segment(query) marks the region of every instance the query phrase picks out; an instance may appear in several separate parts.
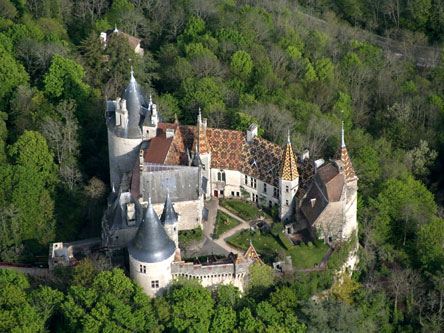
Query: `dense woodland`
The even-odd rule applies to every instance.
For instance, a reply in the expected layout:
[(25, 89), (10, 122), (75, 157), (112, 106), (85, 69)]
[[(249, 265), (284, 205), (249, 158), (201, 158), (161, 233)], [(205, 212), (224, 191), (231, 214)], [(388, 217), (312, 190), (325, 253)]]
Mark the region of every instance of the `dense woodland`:
[[(263, 137), (282, 145), (288, 128), (296, 152), (308, 146), (312, 158), (332, 158), (339, 145), (341, 120), (345, 122), (346, 144), (359, 180), (360, 266), (353, 276), (333, 285), (332, 271), (291, 274), (273, 281), (268, 266), (255, 266), (248, 289), (243, 297), (230, 286), (211, 292), (190, 282), (178, 282), (166, 297), (151, 301), (121, 270), (109, 271), (86, 260), (74, 269), (60, 271), (50, 281), (31, 278), (6, 270), (0, 270), (0, 331), (33, 332), (48, 330), (94, 332), (102, 331), (277, 332), (438, 332), (444, 330), (444, 225), (442, 164), (444, 160), (444, 62), (433, 68), (417, 67), (412, 59), (398, 57), (362, 38), (361, 28), (396, 38), (440, 46), (444, 28), (444, 6), (439, 0), (305, 0), (297, 1), (127, 0), (0, 0), (0, 261), (21, 262), (33, 261), (36, 255), (47, 255), (49, 241), (69, 241), (99, 235), (109, 182), (104, 100), (121, 95), (128, 79), (131, 65), (146, 94), (152, 94), (164, 121), (171, 121), (176, 113), (181, 123), (194, 124), (199, 106), (211, 126), (244, 130), (253, 122), (258, 123)], [(98, 33), (115, 27), (142, 40), (145, 57), (136, 56), (125, 38), (113, 35), (104, 49)], [(328, 30), (311, 25), (301, 11), (328, 18)]]

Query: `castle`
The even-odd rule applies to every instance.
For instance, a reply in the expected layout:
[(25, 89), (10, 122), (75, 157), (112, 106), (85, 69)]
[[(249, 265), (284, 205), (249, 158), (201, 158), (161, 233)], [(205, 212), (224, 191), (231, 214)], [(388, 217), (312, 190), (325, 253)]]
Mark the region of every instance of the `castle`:
[(108, 136), (110, 175), (112, 190), (102, 222), (102, 239), (91, 239), (70, 243), (54, 243), (50, 245), (49, 266), (74, 264), (76, 251), (87, 253), (94, 247), (104, 248), (111, 257), (122, 252), (128, 258), (131, 277), (140, 284), (148, 295), (154, 297), (168, 289), (174, 279), (180, 277), (199, 280), (204, 287), (212, 287), (230, 283), (243, 291), (250, 265), (256, 261), (262, 262), (252, 244), (244, 255), (230, 253), (227, 257), (219, 259), (212, 255), (203, 263), (197, 258), (191, 262), (182, 261), (179, 245), (178, 231), (201, 228), (207, 219), (208, 213), (204, 203), (211, 198), (244, 198), (266, 208), (278, 207), (279, 218), (284, 224), (283, 234), (290, 240), (299, 233), (308, 230), (312, 238), (320, 238), (332, 247), (357, 234), (357, 179), (347, 151), (342, 127), (341, 145), (335, 158), (326, 164), (323, 160), (312, 161), (307, 150), (300, 154), (294, 154), (289, 135), (284, 148), (259, 137), (257, 125), (252, 124), (245, 132), (207, 127), (207, 119), (202, 119), (200, 109), (195, 125), (181, 125), (177, 119), (172, 123), (163, 123), (152, 98), (146, 99), (131, 70), (130, 80), (121, 98), (106, 102), (106, 121)]
[(242, 289), (249, 265), (259, 258), (252, 245), (245, 256), (231, 254), (225, 259), (212, 258), (208, 263), (195, 262), (186, 263), (181, 260), (177, 232), (202, 226), (207, 214), (203, 201), (213, 198), (245, 198), (269, 209), (276, 205), (279, 209), (279, 217), (284, 224), (287, 237), (304, 229), (308, 229), (331, 246), (348, 239), (357, 231), (357, 179), (345, 146), (343, 129), (341, 146), (335, 159), (325, 164), (323, 160), (311, 161), (307, 150), (296, 156), (293, 151), (289, 134), (285, 148), (257, 136), (257, 125), (253, 124), (245, 132), (207, 127), (207, 119), (202, 119), (200, 111), (195, 125), (181, 125), (177, 119), (172, 123), (163, 123), (156, 107), (151, 98), (146, 99), (131, 71), (131, 77), (122, 97), (106, 103), (106, 119), (108, 134), (110, 174), (113, 191), (110, 196), (108, 209), (102, 223), (102, 242), (109, 250), (128, 248), (130, 274), (144, 289), (148, 295), (155, 296), (167, 288), (175, 277), (181, 276), (200, 280), (204, 286), (212, 286), (224, 283), (231, 283)]

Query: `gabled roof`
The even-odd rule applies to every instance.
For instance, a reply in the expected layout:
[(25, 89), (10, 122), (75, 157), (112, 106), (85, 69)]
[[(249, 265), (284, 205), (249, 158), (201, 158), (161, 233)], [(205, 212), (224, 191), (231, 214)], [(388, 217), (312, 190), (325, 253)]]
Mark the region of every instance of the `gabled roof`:
[(107, 37), (107, 38), (112, 34), (120, 35), (126, 38), (128, 41), (131, 47), (135, 49), (140, 43), (141, 41), (142, 40), (135, 37), (123, 32), (116, 29), (112, 30), (110, 30), (106, 31)]
[(153, 263), (160, 262), (170, 257), (175, 253), (176, 249), (175, 243), (168, 237), (157, 215), (154, 210), (150, 200), (149, 201), (143, 220), (136, 235), (134, 240), (128, 249), (131, 256), (140, 262)]
[(257, 261), (263, 264), (263, 262), (260, 258), (259, 255), (255, 249), (251, 241), (250, 244), (250, 245), (246, 252), (245, 251), (244, 258), (248, 259), (246, 260)]
[(280, 170), (280, 175), (281, 179), (290, 181), (294, 180), (299, 177), (296, 161), (290, 140), (290, 135), (288, 132), (288, 135), (287, 144), (283, 154)]

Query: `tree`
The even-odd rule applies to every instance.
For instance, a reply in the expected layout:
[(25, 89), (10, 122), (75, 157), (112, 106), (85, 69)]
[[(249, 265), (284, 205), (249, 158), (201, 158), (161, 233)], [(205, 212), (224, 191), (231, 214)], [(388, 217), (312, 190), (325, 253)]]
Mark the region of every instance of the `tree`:
[(418, 233), (418, 242), (417, 247), (419, 256), (423, 269), (433, 273), (444, 269), (444, 250), (443, 246), (444, 242), (444, 219), (433, 217), (429, 223), (422, 226)]
[[(390, 179), (384, 182), (381, 186), (382, 190), (375, 200), (371, 200), (371, 206), (379, 213), (374, 222), (374, 224), (379, 245), (388, 241), (395, 245), (401, 246), (404, 239), (404, 232), (400, 233), (399, 230), (407, 230), (408, 234), (408, 238), (414, 237), (415, 232), (421, 224), (430, 220), (432, 215), (436, 213), (437, 209), (433, 196), (421, 182), (416, 180), (411, 176), (404, 176), (404, 179)], [(405, 220), (406, 215), (402, 212), (407, 206), (411, 208), (409, 216), (418, 218), (413, 223), (414, 228), (409, 230)]]
[(274, 270), (269, 266), (256, 261), (251, 265), (249, 269), (248, 284), (248, 294), (255, 296), (261, 295), (263, 293), (274, 284)]
[(51, 147), (55, 151), (59, 168), (59, 174), (62, 181), (70, 190), (73, 190), (75, 184), (81, 180), (81, 175), (78, 169), (77, 164), (78, 148), (79, 144), (77, 139), (78, 123), (74, 115), (75, 103), (73, 100), (67, 101), (65, 100), (60, 102), (56, 109), (59, 117), (54, 119), (48, 118), (43, 124), (43, 132)]
[(250, 54), (242, 50), (239, 50), (232, 55), (230, 65), (231, 72), (236, 76), (243, 80), (248, 80), (252, 72), (253, 67), (253, 63)]
[(20, 63), (16, 61), (12, 55), (4, 49), (4, 47), (0, 45), (0, 82), (3, 82), (0, 86), (0, 101), (4, 98), (8, 96), (15, 88), (21, 84), (27, 84), (29, 80), (28, 75), (23, 67)]
[(219, 332), (221, 333), (226, 332), (233, 331), (234, 327), (236, 327), (237, 320), (236, 319), (236, 314), (235, 310), (231, 307), (227, 306), (218, 305), (215, 310), (214, 316), (211, 323), (210, 332)]
[(126, 277), (122, 270), (118, 269), (114, 269), (111, 271), (105, 271), (97, 275), (92, 282), (91, 287), (76, 286), (72, 286), (68, 289), (66, 298), (61, 307), (63, 316), (67, 323), (66, 329), (70, 331), (106, 331), (110, 332), (121, 331), (144, 332), (154, 330), (157, 325), (157, 321), (153, 313), (151, 303), (149, 298), (135, 282)]
[(74, 99), (78, 101), (82, 101), (89, 95), (90, 87), (82, 82), (84, 80), (85, 74), (82, 66), (71, 60), (57, 54), (52, 58), (49, 70), (45, 75), (43, 81), (45, 85), (45, 93), (48, 98), (58, 101), (60, 98), (67, 99)]
[(209, 291), (200, 285), (186, 283), (181, 285), (179, 284), (174, 285), (166, 297), (171, 305), (172, 313), (172, 319), (169, 327), (175, 331), (208, 331), (213, 313), (214, 300), (213, 300)]

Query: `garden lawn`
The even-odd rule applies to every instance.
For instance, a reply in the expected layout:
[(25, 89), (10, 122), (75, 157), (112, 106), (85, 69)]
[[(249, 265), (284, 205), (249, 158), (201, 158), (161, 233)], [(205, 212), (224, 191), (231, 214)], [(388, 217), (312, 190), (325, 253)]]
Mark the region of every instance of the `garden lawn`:
[(219, 236), (229, 230), (237, 226), (242, 223), (240, 221), (236, 219), (221, 211), (218, 211), (216, 220), (216, 224), (214, 234), (215, 235)]
[(229, 200), (224, 200), (220, 202), (220, 205), (229, 210), (233, 213), (242, 218), (248, 221), (258, 217), (260, 212), (258, 208), (253, 204), (252, 203), (239, 200), (233, 200), (227, 199)]
[(270, 233), (264, 234), (251, 233), (248, 229), (238, 234), (231, 237), (226, 241), (233, 246), (245, 250), (249, 247), (251, 238), (253, 245), (264, 261), (270, 263), (275, 260), (279, 253), (284, 252), (292, 257), (292, 264), (295, 269), (303, 269), (316, 267), (314, 266), (320, 263), (328, 251), (329, 247), (320, 240), (315, 241), (315, 243), (309, 246), (304, 244), (294, 246), (287, 251), (278, 239)]

